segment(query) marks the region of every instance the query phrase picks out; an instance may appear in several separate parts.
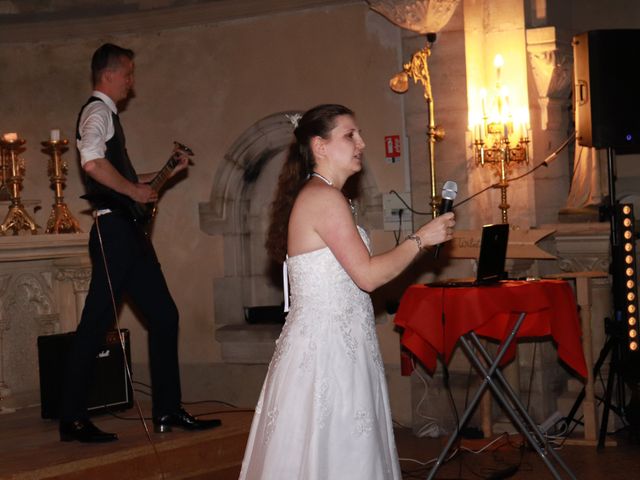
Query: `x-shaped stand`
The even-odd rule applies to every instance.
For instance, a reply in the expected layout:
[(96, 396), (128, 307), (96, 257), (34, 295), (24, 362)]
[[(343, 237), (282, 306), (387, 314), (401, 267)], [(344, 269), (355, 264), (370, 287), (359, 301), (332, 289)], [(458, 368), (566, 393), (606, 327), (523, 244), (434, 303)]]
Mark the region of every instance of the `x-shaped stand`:
[(563, 469), (571, 480), (576, 480), (575, 476), (553, 448), (549, 444), (543, 433), (529, 415), (526, 409), (499, 369), (499, 365), (509, 346), (513, 343), (526, 315), (523, 311), (519, 316), (509, 334), (493, 359), (473, 331), (460, 337), (461, 344), (463, 349), (478, 372), (484, 379), (460, 420), (459, 426), (450, 438), (427, 477), (430, 480), (434, 478), (436, 473), (445, 460), (460, 431), (466, 424), (480, 400), (482, 395), (488, 387), (512, 420), (514, 424), (540, 456), (556, 480), (561, 480), (562, 476), (552, 461), (554, 461)]

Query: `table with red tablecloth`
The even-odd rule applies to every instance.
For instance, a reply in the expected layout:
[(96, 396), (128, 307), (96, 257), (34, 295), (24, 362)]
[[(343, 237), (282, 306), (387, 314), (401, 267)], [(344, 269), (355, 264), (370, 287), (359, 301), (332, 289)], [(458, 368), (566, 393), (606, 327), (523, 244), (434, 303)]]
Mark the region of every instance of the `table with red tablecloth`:
[[(503, 341), (520, 313), (526, 313), (526, 317), (517, 334), (517, 338), (545, 337), (550, 336), (556, 344), (559, 358), (582, 377), (587, 377), (587, 371), (581, 341), (581, 330), (573, 292), (568, 282), (555, 280), (534, 281), (506, 281), (495, 285), (464, 287), (434, 287), (422, 285), (413, 285), (403, 294), (394, 322), (403, 329), (402, 344), (417, 357), (430, 372), (435, 371), (437, 355), (443, 355), (445, 362), (449, 360), (455, 346), (461, 336), (472, 331), (480, 336)], [(507, 354), (505, 361), (513, 356)]]
[[(560, 480), (562, 471), (574, 480), (575, 476), (548, 441), (498, 367), (513, 358), (517, 339), (551, 337), (557, 345), (558, 357), (583, 378), (588, 375), (581, 340), (581, 330), (573, 292), (568, 283), (560, 280), (542, 280), (537, 281), (507, 281), (492, 285), (464, 287), (414, 285), (405, 292), (395, 317), (395, 324), (403, 328), (402, 344), (417, 357), (428, 370), (435, 371), (438, 354), (448, 362), (456, 345), (460, 342), (464, 351), (483, 380), (460, 419), (458, 427), (450, 437), (431, 470), (428, 479), (433, 479), (453, 445), (460, 431), (469, 419), (487, 387), (500, 403), (514, 424), (548, 467), (555, 479)], [(496, 355), (492, 356), (478, 338), (485, 337), (501, 342)]]

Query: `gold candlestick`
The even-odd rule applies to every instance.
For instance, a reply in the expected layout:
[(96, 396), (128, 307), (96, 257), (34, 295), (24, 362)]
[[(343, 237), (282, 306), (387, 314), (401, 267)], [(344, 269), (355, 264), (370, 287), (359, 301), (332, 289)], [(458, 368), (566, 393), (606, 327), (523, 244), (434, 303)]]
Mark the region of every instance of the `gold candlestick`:
[(43, 151), (51, 155), (48, 167), (48, 172), (55, 194), (55, 200), (47, 224), (45, 233), (78, 233), (82, 231), (77, 220), (73, 216), (64, 201), (63, 191), (65, 187), (66, 180), (66, 176), (68, 169), (66, 162), (62, 159), (62, 153), (68, 150), (67, 146), (68, 140), (54, 140), (41, 142), (44, 147)]
[(21, 230), (27, 230), (36, 235), (38, 226), (25, 209), (20, 196), (25, 169), (23, 160), (19, 158), (18, 153), (26, 142), (24, 139), (3, 137), (0, 141), (0, 145), (4, 151), (3, 159), (4, 175), (4, 181), (9, 192), (11, 202), (9, 206), (9, 211), (4, 221), (0, 226), (0, 231), (3, 235), (11, 229), (16, 236)]
[(10, 197), (7, 182), (8, 177), (7, 170), (7, 165), (6, 152), (3, 146), (0, 144), (0, 201), (10, 200)]

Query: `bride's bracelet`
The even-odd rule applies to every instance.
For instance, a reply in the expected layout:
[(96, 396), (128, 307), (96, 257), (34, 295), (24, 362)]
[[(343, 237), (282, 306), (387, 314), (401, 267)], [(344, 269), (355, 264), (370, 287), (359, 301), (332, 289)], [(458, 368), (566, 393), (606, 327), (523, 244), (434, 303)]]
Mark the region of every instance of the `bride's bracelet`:
[(414, 240), (418, 248), (418, 252), (421, 252), (426, 249), (422, 246), (422, 240), (417, 234), (413, 233), (409, 235), (407, 235), (406, 240)]

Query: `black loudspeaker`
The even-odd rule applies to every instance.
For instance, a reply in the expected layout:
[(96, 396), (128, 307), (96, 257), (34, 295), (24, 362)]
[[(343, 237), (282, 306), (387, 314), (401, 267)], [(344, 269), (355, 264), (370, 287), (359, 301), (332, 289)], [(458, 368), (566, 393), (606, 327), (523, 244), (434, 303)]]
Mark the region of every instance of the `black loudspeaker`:
[(617, 154), (640, 153), (640, 84), (639, 80), (640, 66), (640, 30), (632, 29), (596, 30), (577, 35), (573, 39), (577, 140), (580, 145), (599, 148), (613, 148)]
[[(96, 358), (95, 372), (88, 396), (88, 410), (90, 414), (127, 409), (133, 407), (133, 396), (132, 387), (126, 372), (126, 368), (117, 331), (109, 331), (106, 336), (105, 341)], [(37, 337), (40, 381), (41, 411), (42, 418), (59, 418), (61, 392), (64, 385), (67, 356), (72, 344), (75, 332)], [(129, 330), (121, 329), (124, 340), (127, 361), (130, 366), (130, 347)]]

